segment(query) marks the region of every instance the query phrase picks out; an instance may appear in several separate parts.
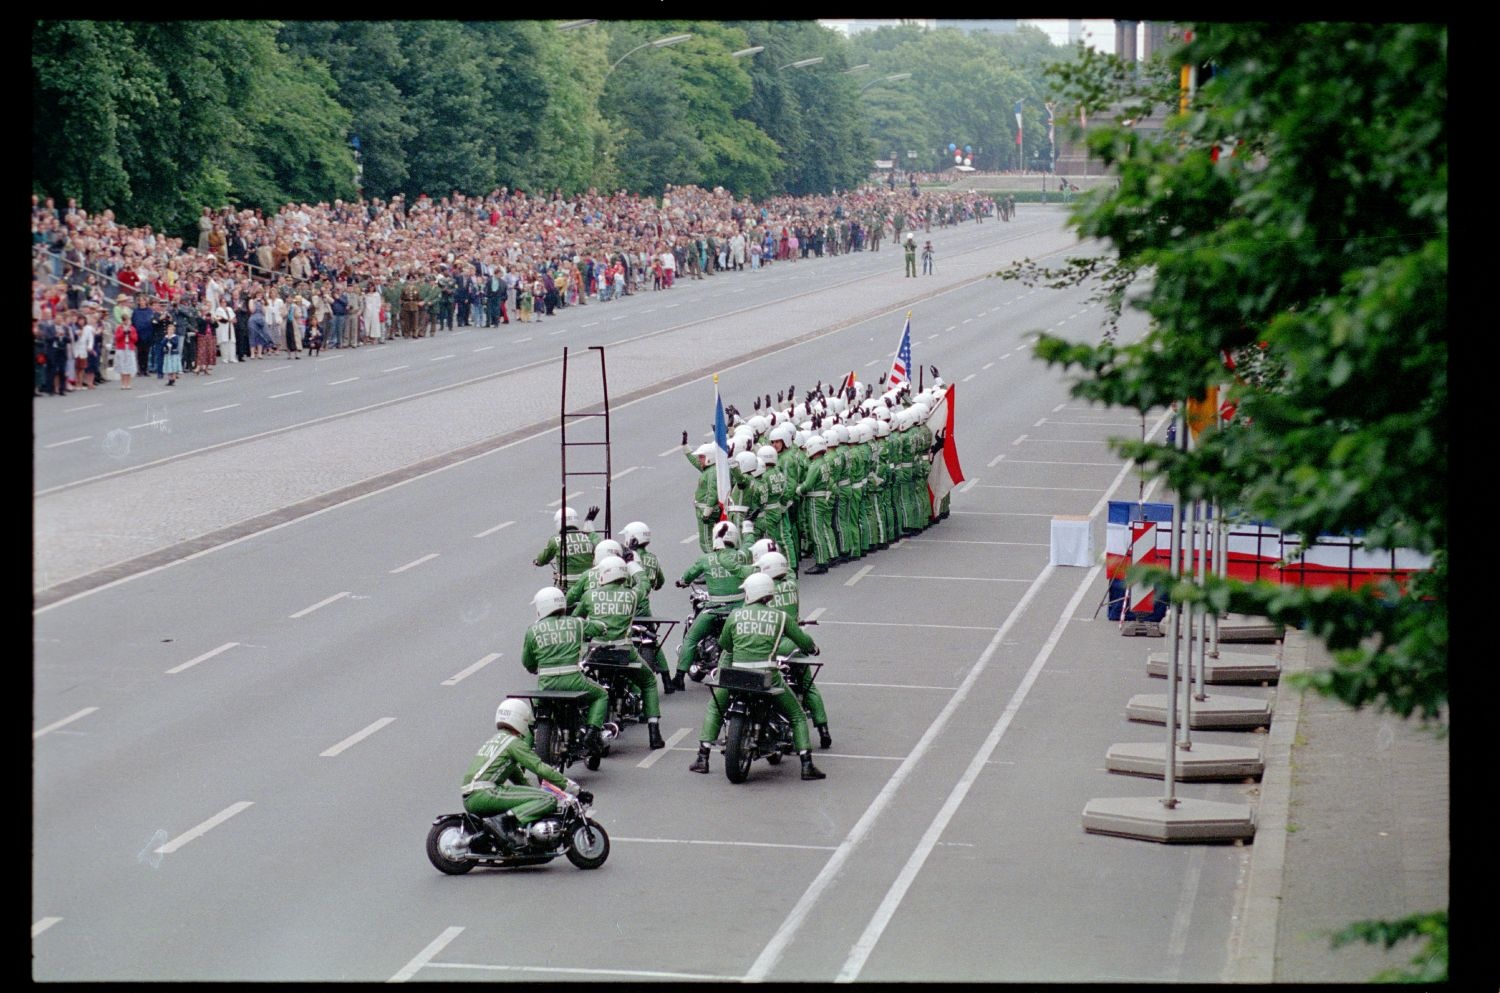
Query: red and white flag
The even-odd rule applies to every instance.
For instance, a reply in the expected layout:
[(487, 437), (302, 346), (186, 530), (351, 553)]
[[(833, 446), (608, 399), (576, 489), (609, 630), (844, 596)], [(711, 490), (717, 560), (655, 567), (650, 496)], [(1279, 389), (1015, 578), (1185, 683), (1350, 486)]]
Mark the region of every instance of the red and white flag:
[(938, 425), (933, 432), (942, 431), (942, 447), (933, 460), (929, 471), (927, 487), (932, 515), (937, 515), (942, 500), (954, 487), (963, 482), (965, 478), (961, 468), (956, 446), (955, 425), (956, 385), (949, 385), (943, 395), (937, 402), (927, 420), (928, 425)]

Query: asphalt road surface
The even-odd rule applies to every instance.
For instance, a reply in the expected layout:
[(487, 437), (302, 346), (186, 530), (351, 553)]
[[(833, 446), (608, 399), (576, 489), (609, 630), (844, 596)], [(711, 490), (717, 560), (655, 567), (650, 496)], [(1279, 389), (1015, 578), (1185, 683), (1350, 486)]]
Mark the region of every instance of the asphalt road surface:
[[(45, 981), (883, 980), (1217, 982), (1231, 953), (1248, 848), (1169, 846), (1085, 834), (1080, 814), (1089, 797), (1161, 794), (1161, 782), (1108, 775), (1103, 756), (1111, 742), (1163, 739), (1164, 729), (1124, 721), (1126, 696), (1147, 689), (1144, 639), (1125, 639), (1096, 611), (1105, 587), (1100, 570), (1048, 565), (1051, 517), (1088, 513), (1101, 551), (1105, 501), (1138, 497), (1140, 482), (1105, 439), (1162, 430), (1162, 420), (1071, 401), (1064, 377), (1029, 358), (1035, 329), (1096, 340), (1103, 313), (1081, 290), (1044, 290), (981, 277), (1011, 259), (1070, 251), (1059, 211), (1025, 210), (1015, 223), (950, 228), (943, 240), (973, 268), (941, 279), (902, 281), (898, 251), (723, 276), (541, 323), (383, 346), (317, 362), (234, 365), (225, 379), (174, 388), (242, 406), (234, 418), (193, 417), (125, 460), (86, 443), (46, 448), (71, 432), (101, 437), (143, 398), (96, 391), (94, 410), (39, 409), (36, 452), (39, 557), (49, 519), (78, 497), (127, 531), (145, 493), (177, 511), (181, 537), (205, 534), (274, 505), (305, 508), (274, 525), (90, 585), (90, 570), (124, 556), (108, 550), (53, 563), (54, 576), (84, 576), (75, 592), (39, 601), (34, 618), (32, 978)], [(912, 309), (914, 357), (957, 385), (958, 449), (966, 475), (947, 520), (893, 547), (802, 582), (802, 615), (815, 617), (834, 747), (815, 756), (827, 780), (801, 783), (795, 762), (757, 763), (747, 784), (687, 772), (709, 694), (701, 685), (662, 699), (667, 751), (648, 751), (644, 727), (630, 727), (598, 773), (574, 766), (614, 844), (608, 863), (589, 873), (567, 863), (446, 878), (428, 864), (422, 845), (433, 817), (460, 809), (459, 782), (504, 693), (535, 685), (518, 662), (532, 595), (550, 576), (530, 563), (547, 538), (559, 495), (559, 347), (609, 344), (613, 526), (645, 519), (670, 578), (698, 556), (681, 431), (698, 444), (712, 413), (712, 385), (696, 369), (721, 361), (727, 403), (853, 371), (870, 382), (888, 367), (906, 309)], [(392, 483), (357, 435), (377, 423), (380, 446), (408, 462), (468, 444), (478, 449)], [(321, 444), (309, 492), (353, 485), (352, 497), (321, 506), (276, 472)], [(456, 425), (442, 403), (487, 389), (497, 421)], [(1179, 784), (1180, 795), (1240, 801), (1249, 786)], [(244, 505), (231, 514), (198, 493), (218, 475)], [(652, 597), (657, 615), (685, 617), (687, 594), (669, 586)], [(570, 487), (570, 506), (603, 503), (602, 481)], [(302, 388), (292, 418), (268, 394)], [(1122, 340), (1141, 334), (1138, 314), (1125, 319)]]

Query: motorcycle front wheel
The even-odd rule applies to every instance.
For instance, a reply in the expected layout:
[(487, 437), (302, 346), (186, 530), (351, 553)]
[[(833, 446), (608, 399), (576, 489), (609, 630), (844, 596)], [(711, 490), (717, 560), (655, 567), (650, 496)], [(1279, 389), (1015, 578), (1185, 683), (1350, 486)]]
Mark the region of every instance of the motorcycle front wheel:
[(428, 857), (433, 866), (444, 874), (459, 875), (467, 873), (474, 868), (475, 862), (449, 858), (444, 852), (455, 853), (466, 848), (462, 843), (462, 839), (466, 834), (461, 817), (454, 815), (442, 819), (433, 825), (427, 838), (426, 847)]
[(752, 724), (747, 714), (737, 713), (730, 716), (727, 724), (725, 753), (724, 754), (726, 776), (731, 783), (739, 784), (747, 780), (753, 759), (752, 740)]
[(579, 869), (596, 869), (606, 861), (610, 850), (609, 838), (603, 827), (591, 820), (585, 820), (574, 827), (568, 841), (566, 854), (569, 860)]

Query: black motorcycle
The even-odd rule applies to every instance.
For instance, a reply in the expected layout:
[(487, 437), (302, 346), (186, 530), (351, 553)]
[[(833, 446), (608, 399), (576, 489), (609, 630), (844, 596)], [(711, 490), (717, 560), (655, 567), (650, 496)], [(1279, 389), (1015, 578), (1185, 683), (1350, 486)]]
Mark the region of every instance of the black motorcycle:
[[(723, 753), (726, 775), (731, 783), (740, 784), (748, 778), (753, 760), (764, 757), (771, 766), (779, 764), (783, 756), (793, 754), (795, 747), (791, 722), (776, 705), (775, 698), (785, 691), (775, 683), (770, 670), (724, 667), (716, 669), (706, 684), (726, 691), (730, 698), (724, 712)], [(814, 680), (821, 663), (805, 661), (796, 654), (777, 658), (787, 686), (802, 699), (801, 668), (809, 669)]]
[(589, 704), (589, 694), (580, 690), (537, 690), (523, 693), (509, 693), (508, 697), (528, 700), (532, 706), (535, 719), (533, 738), (533, 749), (543, 761), (560, 771), (581, 759), (590, 771), (599, 769), (599, 758), (609, 752), (607, 743), (598, 751), (589, 749), (583, 733)]
[(633, 680), (634, 673), (643, 668), (642, 663), (630, 661), (630, 650), (617, 646), (593, 646), (582, 662), (583, 672), (607, 691), (609, 720), (617, 726), (617, 732), (628, 724), (644, 722), (644, 701), (641, 691)]
[[(726, 614), (718, 615), (695, 647), (694, 655), (688, 667), (688, 678), (695, 682), (703, 682), (706, 676), (717, 669), (721, 648), (718, 640)], [(703, 586), (694, 583), (690, 589), (691, 616), (686, 623), (690, 626), (703, 611), (710, 608), (709, 594)]]
[(440, 872), (451, 875), (461, 875), (480, 865), (508, 868), (544, 864), (564, 854), (579, 869), (596, 869), (606, 861), (610, 848), (609, 838), (603, 827), (588, 817), (593, 797), (585, 790), (574, 797), (554, 789), (559, 809), (554, 814), (537, 821), (525, 828), (525, 841), (518, 846), (507, 838), (499, 826), (499, 816), (482, 817), (465, 812), (441, 815), (435, 819), (427, 837), (426, 848), (429, 860)]
[(660, 665), (661, 650), (673, 627), (678, 623), (676, 620), (649, 616), (636, 616), (631, 622), (631, 640), (638, 654), (648, 669), (661, 675), (665, 681), (667, 667)]

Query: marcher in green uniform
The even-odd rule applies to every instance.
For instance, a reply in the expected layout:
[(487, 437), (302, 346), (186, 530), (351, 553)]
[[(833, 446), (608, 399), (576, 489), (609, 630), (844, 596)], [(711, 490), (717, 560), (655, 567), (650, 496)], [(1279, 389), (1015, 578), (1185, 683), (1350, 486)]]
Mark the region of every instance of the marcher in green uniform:
[(866, 478), (868, 474), (868, 458), (856, 425), (842, 425), (838, 427), (845, 458), (846, 489), (841, 491), (847, 498), (847, 508), (844, 527), (848, 533), (849, 555), (851, 559), (863, 558), (868, 544), (864, 492)]
[[(813, 765), (805, 715), (796, 698), (782, 678), (776, 659), (784, 637), (808, 655), (817, 655), (820, 651), (811, 638), (781, 610), (770, 606), (768, 602), (774, 594), (774, 581), (768, 576), (758, 572), (746, 578), (743, 585), (745, 604), (733, 610), (726, 619), (720, 638), (722, 651), (720, 666), (768, 671), (774, 684), (785, 691), (775, 697), (775, 704), (791, 722), (795, 746), (801, 761), (801, 779), (806, 780), (824, 779), (825, 775)], [(714, 689), (700, 734), (699, 752), (689, 771), (709, 773), (709, 755), (712, 744), (718, 737), (729, 698), (727, 691)]]
[(794, 485), (779, 464), (779, 454), (775, 446), (767, 444), (761, 447), (756, 454), (763, 467), (763, 472), (759, 480), (760, 486), (761, 513), (757, 521), (757, 533), (763, 536), (774, 538), (778, 545), (792, 555), (790, 551), (795, 545), (795, 533), (789, 522), (788, 511), (794, 489)]
[(756, 481), (763, 471), (763, 466), (753, 450), (741, 450), (735, 454), (733, 462), (734, 472), (732, 476), (734, 482), (731, 488), (728, 507), (729, 519), (743, 534), (747, 533), (746, 522), (751, 522), (748, 532), (758, 531), (760, 527), (755, 522), (761, 511), (762, 489), (757, 486)]
[[(772, 579), (775, 585), (769, 605), (783, 611), (793, 623), (799, 623), (800, 599), (798, 579), (791, 573), (785, 556), (777, 551), (769, 551), (757, 561), (757, 569)], [(794, 666), (794, 671), (798, 673), (799, 689), (808, 713), (819, 733), (821, 749), (831, 748), (832, 741), (826, 709), (823, 698), (814, 681), (811, 669), (805, 666)]]
[(756, 571), (739, 549), (740, 533), (729, 521), (720, 521), (714, 528), (713, 551), (699, 558), (674, 585), (682, 589), (703, 576), (709, 603), (685, 632), (673, 674), (686, 672), (693, 660), (698, 642), (735, 607), (742, 603), (743, 597), (740, 587), (746, 577)]
[(903, 244), (905, 259), (905, 276), (914, 278), (917, 276), (916, 265), (917, 248), (914, 234), (909, 232), (905, 237)]
[(554, 585), (564, 589), (569, 588), (592, 564), (594, 547), (599, 540), (592, 531), (592, 523), (598, 512), (598, 507), (590, 507), (585, 519), (587, 530), (579, 530), (577, 514), (571, 507), (564, 507), (554, 514), (554, 527), (563, 527), (561, 551), (559, 547), (559, 536), (554, 534), (533, 562), (540, 567), (556, 560), (554, 567)]
[(899, 540), (893, 503), (891, 482), (894, 472), (893, 461), (895, 449), (889, 440), (890, 428), (888, 419), (880, 417), (877, 412), (874, 427), (875, 438), (872, 444), (873, 459), (874, 501), (879, 508), (878, 518), (880, 533), (876, 548), (886, 549), (892, 541)]
[(584, 691), (589, 695), (584, 742), (591, 751), (600, 751), (604, 743), (602, 730), (608, 711), (608, 694), (604, 688), (583, 674), (580, 665), (588, 639), (604, 636), (604, 625), (596, 620), (568, 616), (564, 612), (567, 606), (564, 594), (554, 586), (539, 590), (533, 600), (538, 619), (526, 632), (521, 660), (524, 668), (539, 677), (538, 688), (542, 690)]
[(599, 565), (598, 585), (584, 592), (572, 612), (577, 616), (594, 619), (602, 623), (604, 630), (599, 636), (590, 639), (590, 647), (609, 647), (626, 651), (629, 662), (639, 665), (630, 677), (641, 692), (651, 749), (664, 748), (664, 743), (659, 730), (660, 706), (655, 676), (642, 662), (630, 638), (631, 622), (636, 613), (638, 597), (635, 587), (627, 581), (629, 574), (626, 562), (617, 556), (605, 557)]
[[(805, 454), (793, 445), (795, 430), (789, 421), (783, 421), (772, 429), (767, 436), (770, 446), (776, 455), (774, 472), (782, 477), (783, 482), (779, 484), (774, 478), (772, 465), (767, 462), (768, 491), (776, 495), (772, 501), (782, 503), (781, 530), (778, 540), (794, 571), (798, 568), (800, 548), (799, 517), (801, 502), (795, 493), (806, 464)], [(767, 460), (762, 449), (762, 462)]]
[(530, 785), (524, 774), (528, 771), (573, 795), (580, 794), (580, 786), (540, 759), (532, 748), (531, 729), (533, 715), (531, 705), (524, 699), (506, 699), (500, 703), (495, 716), (497, 732), (481, 746), (463, 778), (463, 802), (466, 812), (486, 818), (500, 815), (490, 823), (513, 845), (525, 845), (527, 835), (525, 827), (556, 811), (556, 802), (546, 790)]
[(912, 499), (916, 515), (916, 528), (924, 530), (933, 520), (932, 508), (927, 485), (932, 456), (933, 434), (926, 421), (930, 411), (931, 400), (923, 394), (915, 398), (913, 408), (914, 415), (911, 433), (914, 437), (912, 443), (913, 464), (912, 481)]
[[(714, 443), (705, 443), (692, 452), (684, 453), (689, 462), (699, 473), (694, 496), (695, 515), (698, 525), (700, 551), (707, 553), (711, 550), (712, 528), (719, 518), (716, 472), (714, 461)], [(687, 432), (683, 431), (683, 445), (687, 444)]]
[(852, 503), (852, 481), (849, 475), (848, 454), (845, 450), (846, 433), (840, 433), (841, 425), (831, 424), (822, 431), (828, 449), (825, 458), (834, 496), (832, 520), (837, 552), (834, 564), (841, 564), (854, 558), (857, 544), (850, 527)]
[[(637, 617), (655, 616), (649, 600), (650, 593), (662, 589), (665, 584), (665, 576), (658, 557), (647, 549), (651, 539), (650, 529), (643, 521), (633, 521), (622, 528), (620, 534), (626, 546), (626, 551), (631, 552), (643, 571), (637, 578), (637, 590), (638, 596)], [(655, 667), (662, 680), (662, 693), (669, 694), (684, 688), (683, 674), (679, 673), (674, 677), (670, 663), (658, 645)]]
[(833, 511), (833, 493), (826, 453), (827, 443), (822, 435), (813, 432), (806, 441), (806, 450), (809, 460), (802, 480), (797, 489), (799, 497), (808, 502), (810, 527), (813, 541), (815, 563), (809, 574), (827, 573), (830, 562), (837, 553), (836, 539), (832, 529)]

